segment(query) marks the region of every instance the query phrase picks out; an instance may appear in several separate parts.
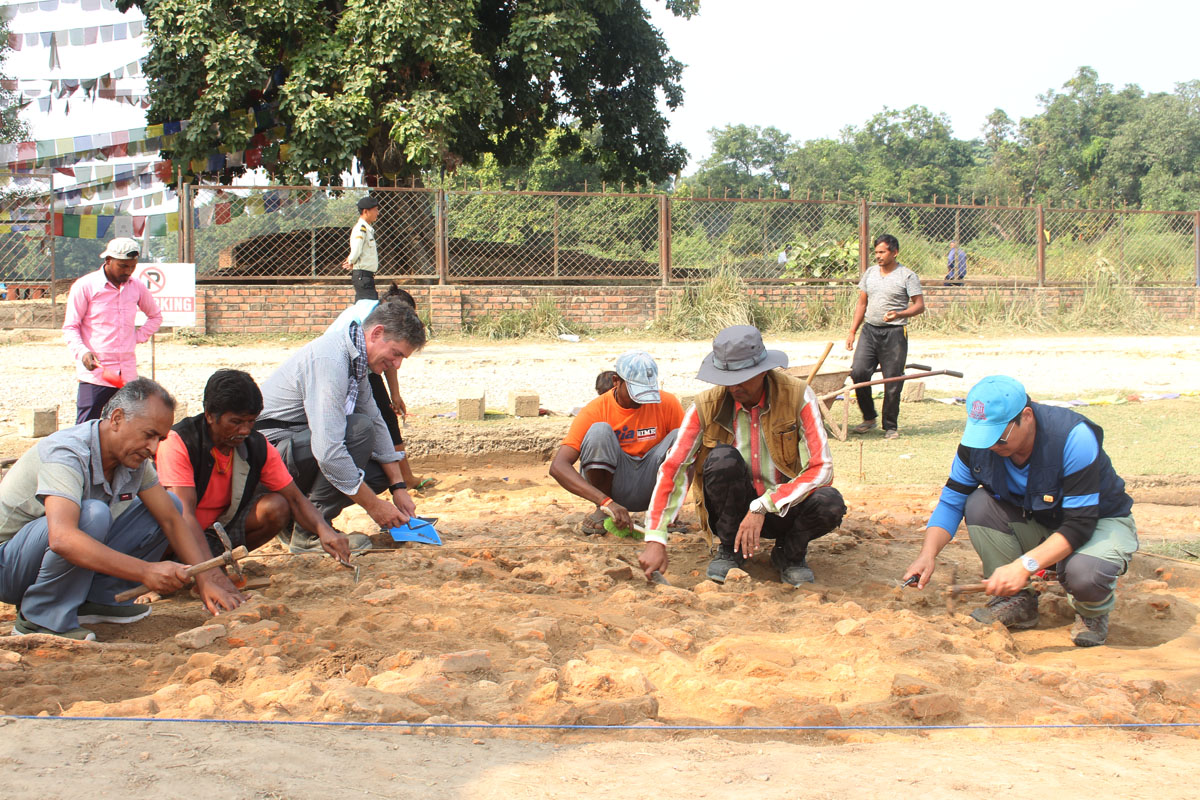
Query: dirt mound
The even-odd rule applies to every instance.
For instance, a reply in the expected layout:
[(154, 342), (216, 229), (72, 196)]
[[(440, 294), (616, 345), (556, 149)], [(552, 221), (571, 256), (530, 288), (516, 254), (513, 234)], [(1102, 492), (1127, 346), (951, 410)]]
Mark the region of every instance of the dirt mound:
[[(917, 546), (912, 539), (929, 497), (899, 493), (887, 502), (850, 491), (852, 512), (842, 529), (814, 543), (810, 558), (819, 583), (797, 590), (780, 584), (764, 553), (746, 565), (747, 577), (720, 586), (702, 579), (708, 549), (696, 533), (675, 536), (668, 586), (647, 585), (636, 568), (637, 547), (573, 532), (587, 510), (551, 483), (543, 466), (500, 465), (445, 476), (442, 486), (418, 502), (422, 512), (440, 517), (445, 546), (390, 549), (360, 556), (361, 579), (324, 557), (263, 554), (254, 569), (271, 582), (237, 612), (210, 619), (190, 598), (167, 598), (143, 623), (95, 626), (103, 644), (68, 650), (15, 638), (0, 640), (0, 708), (4, 713), (384, 721), (461, 721), (638, 724), (838, 725), (1007, 722), (1060, 723), (1200, 721), (1200, 673), (1194, 668), (1200, 591), (1139, 573), (1123, 579), (1108, 647), (1079, 651), (1068, 640), (1069, 609), (1056, 587), (1042, 595), (1040, 628), (1016, 634), (980, 626), (965, 616), (971, 601), (949, 614), (939, 594), (895, 586)], [(946, 551), (963, 578), (979, 568), (970, 548), (957, 543)], [(370, 519), (356, 510), (340, 519), (342, 529), (371, 532)], [(830, 732), (831, 739), (855, 739), (857, 732)]]

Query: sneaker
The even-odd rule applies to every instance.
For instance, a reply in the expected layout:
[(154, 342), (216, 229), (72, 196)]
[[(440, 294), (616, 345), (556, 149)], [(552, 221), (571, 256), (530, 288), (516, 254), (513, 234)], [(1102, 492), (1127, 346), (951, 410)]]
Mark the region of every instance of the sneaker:
[(883, 437), (886, 440), (893, 440), (899, 438), (900, 435), (897, 429), (889, 429), (884, 432)]
[(745, 559), (731, 549), (721, 545), (718, 550), (718, 554), (711, 561), (706, 572), (706, 577), (718, 583), (724, 583), (727, 574), (732, 569), (741, 567)]
[(80, 641), (96, 641), (97, 637), (93, 631), (80, 627), (65, 631), (55, 631), (28, 621), (19, 612), (12, 630), (12, 635), (47, 634)]
[(92, 624), (103, 623), (126, 624), (141, 620), (151, 613), (151, 608), (150, 604), (136, 605), (109, 605), (90, 602), (85, 602), (78, 609), (78, 619), (81, 624)]
[(1085, 617), (1077, 613), (1071, 631), (1071, 635), (1074, 645), (1081, 647), (1091, 647), (1105, 644), (1109, 625), (1109, 614), (1105, 613), (1099, 616), (1091, 617)]
[[(296, 554), (311, 553), (322, 554), (326, 552), (323, 547), (318, 536), (301, 530), (297, 528), (292, 534), (289, 546), (289, 552)], [(354, 552), (374, 549), (374, 545), (369, 536), (361, 533), (347, 533), (349, 549)]]
[(863, 422), (851, 429), (851, 433), (858, 434), (864, 434), (876, 427), (876, 419), (864, 420)]
[(970, 615), (975, 620), (987, 625), (998, 621), (1011, 630), (1024, 630), (1034, 628), (1038, 623), (1038, 608), (1036, 596), (1027, 591), (1022, 591), (1010, 597), (994, 597), (983, 607), (974, 610)]
[(806, 560), (802, 559), (797, 563), (785, 563), (780, 548), (777, 546), (772, 549), (770, 556), (771, 563), (779, 570), (781, 581), (790, 585), (795, 586), (805, 583), (815, 583), (815, 575), (812, 569), (808, 567)]

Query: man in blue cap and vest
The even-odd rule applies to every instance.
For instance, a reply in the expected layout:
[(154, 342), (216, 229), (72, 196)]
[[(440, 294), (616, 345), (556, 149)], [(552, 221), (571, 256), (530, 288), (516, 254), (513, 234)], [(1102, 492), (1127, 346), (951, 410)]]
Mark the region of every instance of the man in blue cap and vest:
[(1098, 646), (1106, 642), (1117, 577), (1125, 572), (1138, 545), (1131, 500), (1103, 448), (1103, 429), (1074, 411), (1032, 402), (1021, 383), (1008, 376), (986, 376), (967, 395), (968, 420), (939, 503), (929, 521), (922, 550), (904, 577), (918, 576), (918, 588), (925, 587), (936, 566), (936, 558), (965, 518), (970, 541), (982, 560), (986, 591), (993, 599), (970, 615), (986, 625), (997, 621), (1016, 631), (1037, 626), (1038, 601), (1029, 584), (1030, 577), (1053, 565), (1077, 617), (1070, 633), (1075, 646)]

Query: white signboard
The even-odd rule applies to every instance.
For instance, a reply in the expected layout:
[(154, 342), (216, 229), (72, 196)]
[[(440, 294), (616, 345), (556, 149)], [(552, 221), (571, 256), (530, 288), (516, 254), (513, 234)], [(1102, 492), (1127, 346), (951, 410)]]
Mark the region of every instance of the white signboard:
[[(195, 327), (196, 318), (195, 263), (140, 263), (134, 271), (132, 280), (138, 280), (147, 285), (156, 300), (163, 315), (162, 327)], [(135, 325), (142, 325), (146, 317), (139, 312)]]

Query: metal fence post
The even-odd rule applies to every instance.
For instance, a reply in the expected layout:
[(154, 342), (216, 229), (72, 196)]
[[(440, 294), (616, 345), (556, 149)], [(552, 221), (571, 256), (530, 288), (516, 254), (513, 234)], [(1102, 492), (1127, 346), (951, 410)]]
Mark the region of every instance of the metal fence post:
[(439, 187), (436, 191), (435, 200), (436, 217), (435, 234), (435, 259), (438, 276), (438, 285), (447, 285), (449, 274), (448, 242), (447, 209), (446, 193), (444, 189)]
[(671, 273), (671, 199), (667, 194), (659, 195), (659, 241), (660, 247), (659, 262), (661, 284), (665, 286), (669, 285)]
[(1196, 211), (1193, 223), (1194, 252), (1195, 286), (1200, 288), (1200, 211)]
[(50, 215), (49, 236), (50, 274), (51, 316), (51, 323), (58, 326), (56, 298), (56, 260), (54, 226), (54, 183), (53, 170), (50, 174), (50, 184), (49, 203)]
[(1036, 227), (1037, 249), (1037, 285), (1042, 288), (1045, 284), (1045, 259), (1046, 255), (1045, 250), (1046, 241), (1045, 232), (1045, 227), (1044, 208), (1042, 204), (1036, 205)]
[(859, 247), (860, 273), (865, 272), (868, 267), (869, 250), (868, 249), (869, 225), (869, 213), (867, 199), (864, 197), (860, 198), (859, 211)]
[(560, 205), (559, 199), (556, 195), (553, 199), (554, 206), (553, 219), (553, 275), (557, 278), (560, 273), (559, 248), (559, 227)]
[(185, 184), (184, 200), (186, 208), (186, 217), (187, 221), (186, 228), (187, 232), (186, 245), (186, 261), (189, 263), (195, 263), (194, 221), (194, 197), (192, 184)]

